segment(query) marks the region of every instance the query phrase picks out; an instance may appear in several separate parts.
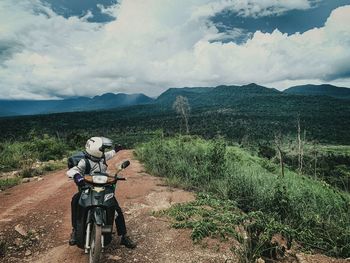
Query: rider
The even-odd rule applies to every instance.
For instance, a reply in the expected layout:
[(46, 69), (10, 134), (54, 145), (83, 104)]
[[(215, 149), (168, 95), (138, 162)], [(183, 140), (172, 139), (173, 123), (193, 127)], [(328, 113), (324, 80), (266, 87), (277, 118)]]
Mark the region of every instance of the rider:
[[(69, 241), (69, 245), (76, 245), (76, 232), (77, 210), (78, 205), (81, 192), (81, 187), (85, 186), (84, 177), (86, 167), (87, 166), (90, 167), (89, 175), (95, 172), (106, 172), (107, 168), (107, 164), (106, 161), (111, 159), (122, 147), (119, 145), (115, 145), (114, 149), (105, 153), (105, 149), (112, 146), (112, 142), (110, 139), (103, 137), (93, 137), (88, 140), (86, 144), (84, 153), (85, 157), (80, 160), (78, 164), (67, 171), (67, 177), (74, 179), (74, 181), (78, 187), (79, 191), (72, 198), (71, 204), (72, 222), (72, 228), (71, 238)], [(118, 202), (116, 202), (116, 208), (117, 216), (115, 221), (117, 228), (118, 235), (121, 236), (121, 244), (126, 246), (128, 248), (135, 248), (136, 246), (134, 242), (126, 235), (127, 231), (123, 214)], [(86, 165), (86, 161), (90, 163)]]

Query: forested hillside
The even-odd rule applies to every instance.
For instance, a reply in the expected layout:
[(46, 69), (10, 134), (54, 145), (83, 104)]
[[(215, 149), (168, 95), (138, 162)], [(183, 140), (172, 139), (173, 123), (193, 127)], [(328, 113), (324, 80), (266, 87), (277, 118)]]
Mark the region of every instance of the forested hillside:
[(10, 138), (18, 140), (26, 140), (30, 132), (46, 133), (52, 135), (58, 135), (62, 138), (69, 138), (77, 134), (92, 134), (96, 133), (111, 134), (137, 134), (145, 132), (152, 132), (160, 129), (169, 134), (173, 134), (181, 130), (181, 120), (172, 107), (176, 97), (181, 95), (188, 99), (191, 110), (189, 118), (190, 133), (200, 135), (209, 138), (219, 135), (226, 137), (227, 139), (241, 142), (242, 140), (253, 142), (270, 140), (274, 138), (277, 133), (287, 137), (296, 135), (296, 122), (299, 117), (308, 140), (314, 140), (325, 143), (350, 144), (350, 101), (322, 96), (289, 95), (278, 91), (253, 84), (241, 87), (233, 86), (219, 86), (215, 88), (200, 88), (170, 89), (162, 94), (154, 103), (127, 107), (105, 111), (91, 111), (87, 113), (73, 112), (69, 113), (31, 116), (23, 117), (14, 117), (0, 118), (0, 130), (3, 140)]

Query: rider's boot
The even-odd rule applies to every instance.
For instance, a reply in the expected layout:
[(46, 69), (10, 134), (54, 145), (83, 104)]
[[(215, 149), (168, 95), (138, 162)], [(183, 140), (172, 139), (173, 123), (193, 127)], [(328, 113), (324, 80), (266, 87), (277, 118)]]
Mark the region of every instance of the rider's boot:
[(69, 242), (69, 245), (72, 246), (76, 245), (77, 242), (76, 237), (76, 231), (73, 227), (71, 235)]
[(136, 244), (132, 241), (130, 237), (126, 235), (123, 235), (121, 238), (121, 245), (123, 245), (128, 248), (132, 249), (136, 248)]

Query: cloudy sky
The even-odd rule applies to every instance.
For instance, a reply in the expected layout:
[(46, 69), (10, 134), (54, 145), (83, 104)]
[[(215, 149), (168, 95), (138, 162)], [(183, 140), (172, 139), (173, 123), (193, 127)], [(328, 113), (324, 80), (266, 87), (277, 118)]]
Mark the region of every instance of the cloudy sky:
[(41, 99), (77, 96), (92, 96), (107, 92), (144, 93), (153, 97), (170, 87), (199, 86), (214, 86), (222, 84), (245, 84), (253, 82), (280, 89), (293, 85), (308, 83), (328, 83), (350, 87), (350, 0), (88, 0), (0, 0), (0, 99)]

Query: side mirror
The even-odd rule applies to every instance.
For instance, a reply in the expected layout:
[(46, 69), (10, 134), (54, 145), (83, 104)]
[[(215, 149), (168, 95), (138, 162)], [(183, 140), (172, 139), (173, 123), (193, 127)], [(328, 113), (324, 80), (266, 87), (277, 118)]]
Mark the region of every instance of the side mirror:
[(120, 168), (121, 166), (121, 169), (125, 169), (126, 168), (130, 165), (130, 161), (128, 160), (126, 161), (125, 161), (121, 164)]

